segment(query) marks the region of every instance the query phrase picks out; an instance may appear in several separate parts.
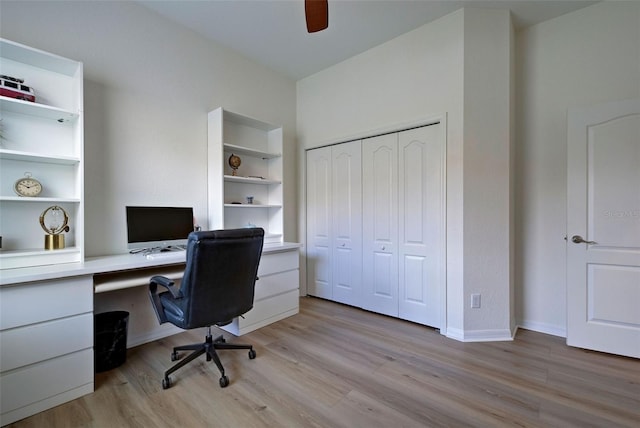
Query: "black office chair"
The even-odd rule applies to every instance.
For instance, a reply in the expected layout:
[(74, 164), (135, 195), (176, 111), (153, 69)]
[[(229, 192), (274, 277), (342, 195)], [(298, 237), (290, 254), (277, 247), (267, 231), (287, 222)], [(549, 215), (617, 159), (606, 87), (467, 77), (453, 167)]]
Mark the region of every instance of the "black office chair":
[[(171, 355), (171, 361), (179, 360), (178, 351), (189, 350), (194, 351), (165, 372), (162, 385), (165, 390), (172, 385), (170, 374), (201, 355), (206, 354), (207, 361), (214, 361), (221, 373), (219, 383), (222, 388), (230, 384), (217, 353), (216, 349), (249, 349), (249, 359), (255, 359), (256, 353), (252, 346), (226, 343), (222, 334), (214, 340), (211, 335), (211, 326), (223, 326), (252, 309), (258, 268), (263, 246), (264, 232), (263, 228), (244, 228), (227, 230), (192, 232), (188, 237), (185, 272), (179, 290), (170, 279), (160, 276), (151, 277), (149, 288), (149, 292), (152, 303), (160, 324), (169, 322), (183, 329), (207, 327), (207, 332), (204, 343), (175, 347)], [(158, 285), (169, 290), (158, 294)]]

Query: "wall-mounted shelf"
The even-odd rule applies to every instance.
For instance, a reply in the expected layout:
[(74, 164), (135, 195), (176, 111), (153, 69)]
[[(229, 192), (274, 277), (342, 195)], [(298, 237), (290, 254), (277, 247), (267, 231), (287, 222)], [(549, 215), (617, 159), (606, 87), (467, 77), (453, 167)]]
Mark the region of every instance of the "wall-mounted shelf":
[(0, 96), (0, 108), (4, 112), (10, 112), (19, 114), (28, 115), (44, 119), (50, 119), (59, 122), (69, 122), (77, 120), (81, 113), (69, 111), (55, 107), (43, 104), (26, 101)]
[(21, 151), (0, 149), (0, 159), (15, 160), (29, 162), (48, 163), (66, 165), (74, 165), (78, 164), (82, 161), (79, 157), (52, 155)]
[(282, 206), (281, 205), (261, 204), (241, 204), (225, 203), (224, 206), (226, 208), (244, 208), (248, 209), (265, 208), (282, 208)]
[(245, 155), (265, 159), (271, 159), (281, 157), (281, 153), (272, 153), (264, 151), (251, 149), (249, 148), (231, 144), (224, 144), (224, 150), (230, 152), (240, 155)]
[(248, 177), (233, 176), (229, 175), (224, 175), (224, 182), (232, 182), (250, 184), (268, 185), (275, 184), (281, 184), (281, 180), (272, 180), (264, 178)]
[(77, 198), (63, 198), (41, 197), (33, 197), (11, 196), (0, 196), (0, 201), (13, 202), (39, 203), (70, 203), (72, 204), (81, 202), (81, 199)]

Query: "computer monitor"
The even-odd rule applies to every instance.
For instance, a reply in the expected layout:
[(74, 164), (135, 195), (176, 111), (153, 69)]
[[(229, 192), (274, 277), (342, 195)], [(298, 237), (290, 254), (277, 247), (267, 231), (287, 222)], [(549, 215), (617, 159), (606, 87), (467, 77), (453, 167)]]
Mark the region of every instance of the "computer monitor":
[(189, 207), (166, 207), (144, 206), (126, 206), (127, 234), (127, 250), (146, 249), (163, 249), (186, 245), (188, 234), (194, 230), (193, 208)]

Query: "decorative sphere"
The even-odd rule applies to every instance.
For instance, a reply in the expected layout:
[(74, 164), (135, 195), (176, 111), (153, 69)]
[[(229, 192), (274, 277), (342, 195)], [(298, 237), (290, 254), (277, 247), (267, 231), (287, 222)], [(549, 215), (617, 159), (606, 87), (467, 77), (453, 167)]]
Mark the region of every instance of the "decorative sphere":
[(231, 168), (235, 170), (241, 165), (241, 158), (233, 154), (230, 155), (228, 162)]

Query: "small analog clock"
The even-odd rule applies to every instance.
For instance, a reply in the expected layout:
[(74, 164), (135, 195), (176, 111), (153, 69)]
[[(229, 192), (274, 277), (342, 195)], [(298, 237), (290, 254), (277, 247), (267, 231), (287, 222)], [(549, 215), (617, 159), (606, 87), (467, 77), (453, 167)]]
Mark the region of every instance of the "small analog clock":
[(32, 177), (30, 173), (25, 173), (25, 177), (20, 179), (15, 182), (14, 187), (15, 192), (20, 196), (29, 197), (36, 197), (40, 195), (42, 191), (42, 184), (36, 179)]

